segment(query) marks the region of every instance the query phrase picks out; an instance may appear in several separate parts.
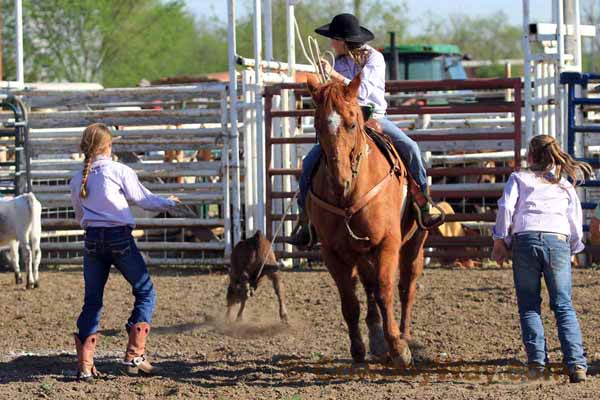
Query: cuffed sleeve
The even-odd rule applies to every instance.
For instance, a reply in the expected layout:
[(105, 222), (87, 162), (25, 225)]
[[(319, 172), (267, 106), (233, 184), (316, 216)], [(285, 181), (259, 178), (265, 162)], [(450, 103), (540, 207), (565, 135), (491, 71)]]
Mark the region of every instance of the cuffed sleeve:
[(513, 216), (518, 199), (519, 190), (518, 189), (518, 183), (514, 172), (510, 177), (505, 186), (502, 197), (498, 201), (498, 208), (496, 220), (493, 230), (493, 239), (503, 239), (508, 246), (510, 246), (511, 240), (510, 234)]
[(583, 238), (583, 215), (580, 201), (574, 188), (572, 186), (569, 190), (569, 203), (567, 213), (567, 217), (569, 222), (570, 232), (570, 245), (572, 253), (580, 253), (585, 247), (582, 240)]

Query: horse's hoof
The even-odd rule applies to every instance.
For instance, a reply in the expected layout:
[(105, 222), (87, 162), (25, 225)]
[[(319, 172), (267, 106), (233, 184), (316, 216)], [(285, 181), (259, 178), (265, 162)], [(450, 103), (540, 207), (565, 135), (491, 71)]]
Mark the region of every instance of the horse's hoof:
[(35, 288), (39, 288), (40, 286), (40, 282), (38, 281), (36, 281), (33, 286)]
[(358, 344), (354, 346), (351, 346), (351, 352), (352, 358), (354, 363), (357, 364), (365, 363), (366, 355), (365, 347), (364, 344)]
[(26, 288), (29, 289), (33, 289), (35, 288), (35, 284), (33, 283), (27, 283)]
[(290, 325), (290, 323), (289, 319), (287, 315), (283, 315), (282, 317), (281, 315), (281, 323), (284, 325)]
[(16, 285), (20, 285), (23, 284), (23, 280), (22, 277), (18, 276), (20, 277), (18, 277), (15, 279), (16, 283)]
[(405, 346), (400, 355), (392, 357), (392, 361), (394, 365), (396, 368), (405, 369), (412, 367), (413, 363), (412, 355), (410, 350), (408, 346)]

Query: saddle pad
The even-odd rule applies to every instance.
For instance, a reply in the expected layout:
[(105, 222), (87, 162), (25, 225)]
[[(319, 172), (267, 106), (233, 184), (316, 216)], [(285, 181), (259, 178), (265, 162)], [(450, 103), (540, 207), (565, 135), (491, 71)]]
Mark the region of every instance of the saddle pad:
[(372, 127), (365, 126), (365, 130), (367, 134), (373, 141), (385, 157), (391, 167), (398, 165), (403, 172), (403, 176), (405, 170), (403, 162), (398, 153), (394, 147), (392, 142), (390, 138), (386, 135), (371, 128)]

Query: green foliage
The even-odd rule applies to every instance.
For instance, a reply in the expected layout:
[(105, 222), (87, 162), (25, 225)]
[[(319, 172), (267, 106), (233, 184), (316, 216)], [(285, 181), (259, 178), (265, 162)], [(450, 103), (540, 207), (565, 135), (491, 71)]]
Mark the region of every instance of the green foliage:
[[(363, 0), (361, 6), (362, 12), (361, 24), (372, 30), (376, 37), (372, 44), (380, 47), (387, 41), (386, 32), (393, 30), (397, 33), (397, 37), (401, 38), (406, 34), (408, 22), (403, 17), (406, 13), (406, 6), (395, 1), (387, 0)], [(349, 0), (303, 0), (295, 6), (295, 16), (303, 42), (308, 47), (307, 39), (309, 35), (314, 37), (318, 40), (321, 51), (330, 50), (329, 40), (314, 33), (315, 28), (330, 22), (333, 16), (339, 13), (352, 11)], [(287, 44), (286, 9), (287, 0), (272, 0), (273, 37), (273, 55), (276, 60), (287, 61), (288, 48)], [(201, 21), (201, 25), (208, 25), (213, 29), (213, 33), (203, 29), (201, 36), (203, 41), (207, 40), (213, 50), (211, 54), (218, 55), (212, 63), (203, 65), (200, 72), (214, 72), (209, 68), (219, 65), (225, 67), (218, 70), (225, 70), (227, 65), (226, 50), (226, 26), (220, 26), (214, 21), (205, 20)], [(238, 54), (246, 57), (253, 58), (253, 33), (252, 12), (244, 17), (238, 18), (237, 23), (236, 35), (237, 41), (236, 45)], [(296, 59), (298, 63), (308, 63), (303, 54), (300, 44), (296, 42)], [(219, 51), (219, 39), (222, 44), (223, 52)], [(251, 10), (252, 4), (246, 3), (247, 9)]]
[(104, 37), (103, 49), (106, 57), (102, 64), (102, 81), (107, 86), (120, 86), (136, 84), (141, 78), (152, 80), (165, 76), (172, 76), (195, 73), (199, 69), (202, 55), (199, 51), (200, 38), (196, 29), (193, 17), (186, 12), (182, 1), (172, 1), (164, 4), (153, 0), (141, 5), (139, 1), (134, 12), (130, 13), (119, 25), (114, 31), (105, 32)]
[[(162, 76), (197, 72), (200, 64), (199, 48), (200, 38), (193, 16), (186, 11), (182, 0), (161, 1), (153, 0), (24, 0), (24, 36), (26, 81), (98, 81), (107, 86), (124, 85), (134, 85), (144, 78), (151, 80)], [(14, 79), (14, 27), (13, 8), (6, 3), (3, 13), (5, 23), (3, 27), (4, 47), (4, 78)]]
[[(227, 70), (227, 23), (214, 15), (207, 14), (195, 20), (186, 8), (183, 0), (24, 0), (24, 36), (26, 81), (96, 81), (108, 86), (129, 86), (137, 84), (142, 78), (153, 80), (163, 76), (196, 75)], [(315, 34), (315, 28), (330, 21), (336, 13), (353, 12), (359, 14), (362, 24), (372, 30), (376, 37), (372, 44), (378, 48), (388, 42), (388, 32), (395, 31), (397, 43), (449, 43), (458, 45), (464, 53), (470, 53), (473, 58), (494, 60), (521, 57), (520, 28), (506, 24), (506, 15), (501, 12), (486, 17), (471, 17), (460, 14), (449, 16), (429, 15), (417, 22), (425, 26), (422, 36), (410, 37), (408, 30), (408, 10), (405, 1), (383, 0), (303, 0), (294, 7), (302, 39), (306, 43), (308, 35), (317, 37), (322, 51), (330, 49), (328, 40)], [(14, 1), (3, 2), (3, 79), (15, 79), (14, 50)], [(288, 52), (286, 40), (286, 0), (272, 0), (274, 59), (285, 61)], [(237, 53), (247, 57), (253, 57), (252, 1), (245, 0), (246, 11), (237, 20)], [(493, 65), (478, 71), (483, 76), (503, 75), (503, 66)], [(300, 63), (307, 63), (300, 46), (296, 41), (296, 60)]]

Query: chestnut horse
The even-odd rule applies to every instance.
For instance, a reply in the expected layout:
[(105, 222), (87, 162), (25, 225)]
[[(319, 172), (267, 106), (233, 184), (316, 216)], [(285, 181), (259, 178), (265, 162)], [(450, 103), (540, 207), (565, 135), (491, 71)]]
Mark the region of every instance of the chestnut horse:
[[(359, 279), (363, 283), (368, 303), (366, 321), (368, 327), (370, 352), (377, 357), (385, 354), (385, 341), (394, 366), (409, 367), (412, 363), (412, 356), (409, 348), (411, 309), (415, 300), (417, 280), (423, 270), (423, 246), (428, 233), (417, 228), (415, 215), (407, 189), (407, 180), (402, 166), (403, 174), (397, 174), (398, 164), (393, 167), (365, 131), (361, 109), (356, 99), (361, 82), (360, 74), (346, 86), (335, 81), (321, 86), (312, 75), (307, 79), (308, 87), (316, 106), (314, 123), (322, 153), (319, 166), (312, 180), (312, 187), (307, 200), (307, 213), (321, 241), (321, 255), (339, 291), (343, 316), (349, 329), (350, 350), (354, 363), (364, 363), (366, 354), (359, 327), (360, 306), (354, 289)], [(394, 291), (399, 269), (399, 289), (402, 313), (400, 327), (394, 316)]]

